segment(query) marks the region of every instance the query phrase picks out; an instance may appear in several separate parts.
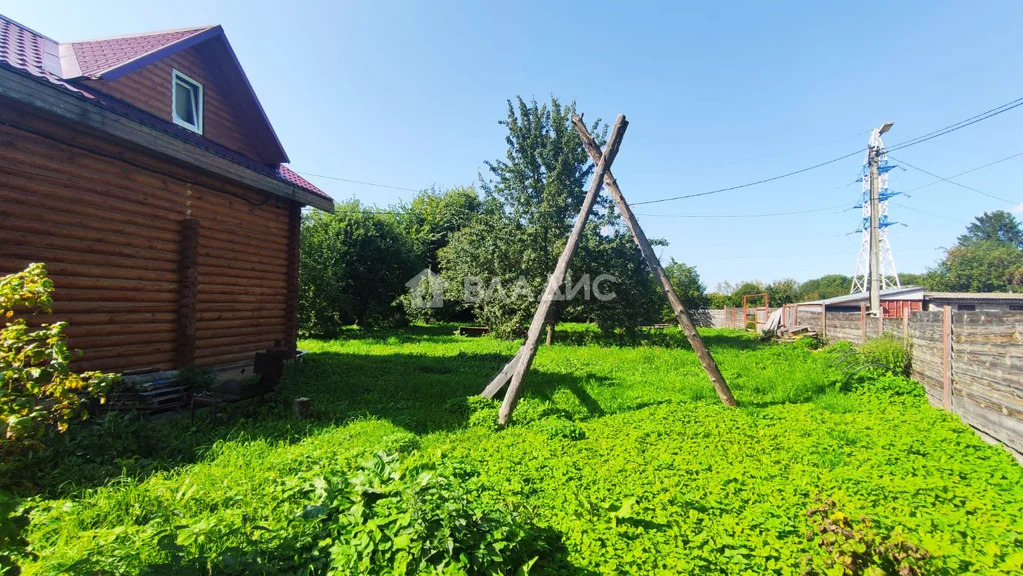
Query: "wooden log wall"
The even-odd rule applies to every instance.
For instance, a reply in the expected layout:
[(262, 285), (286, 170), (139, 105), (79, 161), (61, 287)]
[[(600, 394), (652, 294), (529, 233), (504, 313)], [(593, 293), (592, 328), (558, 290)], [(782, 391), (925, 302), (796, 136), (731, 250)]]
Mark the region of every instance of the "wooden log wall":
[[(280, 343), (293, 346), (295, 308), (288, 303), (297, 268), (297, 251), (288, 248), (297, 238), (299, 208), (293, 203), (148, 154), (128, 145), (94, 136), (7, 101), (0, 101), (0, 275), (19, 271), (32, 262), (44, 262), (55, 285), (54, 315), (36, 321), (68, 320), (69, 345), (85, 352), (74, 364), (75, 369), (121, 371), (150, 368), (175, 368), (193, 358), (197, 365), (222, 365), (252, 359), (255, 352)], [(199, 222), (193, 261), (181, 262), (186, 218)], [(187, 303), (182, 281), (190, 271), (195, 274), (194, 311), (181, 310)], [(182, 322), (190, 318), (194, 325), (194, 351), (180, 350), (190, 335)]]

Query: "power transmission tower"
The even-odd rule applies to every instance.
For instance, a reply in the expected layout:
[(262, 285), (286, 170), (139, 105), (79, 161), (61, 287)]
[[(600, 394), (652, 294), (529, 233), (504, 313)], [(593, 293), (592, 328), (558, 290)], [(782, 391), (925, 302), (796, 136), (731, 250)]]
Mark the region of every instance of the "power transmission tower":
[(872, 314), (880, 314), (880, 291), (901, 286), (896, 269), (886, 229), (893, 224), (889, 219), (888, 199), (898, 194), (888, 189), (888, 173), (894, 166), (889, 165), (882, 137), (892, 126), (893, 122), (888, 122), (871, 132), (863, 171), (862, 184), (863, 192), (859, 206), (862, 210), (861, 235), (861, 247), (850, 293), (870, 292), (870, 310)]

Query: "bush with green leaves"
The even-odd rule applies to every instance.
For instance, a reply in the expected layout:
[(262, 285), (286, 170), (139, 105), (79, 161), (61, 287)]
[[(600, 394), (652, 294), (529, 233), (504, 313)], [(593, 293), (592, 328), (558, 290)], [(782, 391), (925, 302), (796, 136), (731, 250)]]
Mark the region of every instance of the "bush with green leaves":
[(890, 333), (886, 333), (878, 337), (868, 341), (859, 346), (859, 354), (866, 363), (892, 375), (908, 377), (911, 372), (911, 362), (912, 356), (908, 344), (903, 340)]
[(833, 500), (829, 500), (808, 511), (807, 515), (813, 527), (807, 534), (807, 539), (816, 542), (819, 547), (828, 553), (824, 558), (807, 557), (804, 576), (922, 576), (931, 554), (918, 545), (909, 541), (899, 528), (889, 534), (880, 532), (869, 517), (862, 516), (856, 521), (840, 511)]
[(315, 211), (303, 216), (301, 235), (299, 286), (299, 325), (301, 334), (334, 337), (338, 335), (343, 327), (354, 324), (361, 325), (389, 320), (398, 310), (394, 303), (405, 291), (405, 283), (418, 272), (415, 250), (411, 239), (403, 233), (392, 215), (376, 213), (353, 200), (337, 204), (333, 214)]
[(97, 372), (74, 373), (69, 365), (76, 353), (67, 347), (65, 339), (66, 322), (44, 323), (31, 328), (23, 315), (52, 312), (53, 283), (47, 276), (44, 265), (36, 262), (21, 272), (0, 278), (0, 316), (7, 322), (0, 331), (0, 450), (0, 470), (21, 454), (42, 447), (41, 440), (48, 430), (64, 432), (72, 421), (85, 418), (87, 414), (83, 400), (90, 397), (102, 397), (118, 379), (116, 375)]
[(436, 574), (525, 574), (537, 558), (534, 554), (542, 543), (531, 540), (528, 528), (518, 512), (494, 501), (482, 491), (473, 471), (450, 463), (439, 468), (427, 465), (401, 465), (396, 455), (380, 452), (344, 483), (338, 484), (324, 477), (315, 481), (314, 501), (301, 512), (301, 518), (319, 522), (323, 527), (318, 546), (327, 550), (331, 572), (341, 574), (392, 575)]

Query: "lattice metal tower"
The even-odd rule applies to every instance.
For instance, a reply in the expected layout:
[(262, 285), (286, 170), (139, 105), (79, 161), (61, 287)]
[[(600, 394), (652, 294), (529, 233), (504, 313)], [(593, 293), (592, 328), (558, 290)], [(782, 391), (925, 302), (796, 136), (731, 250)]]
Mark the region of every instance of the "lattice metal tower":
[(860, 293), (867, 292), (870, 285), (870, 226), (871, 214), (869, 162), (871, 148), (877, 148), (879, 159), (878, 165), (879, 197), (878, 231), (879, 249), (879, 281), (881, 290), (901, 287), (886, 229), (895, 223), (889, 220), (889, 210), (888, 199), (899, 194), (888, 189), (888, 172), (895, 167), (888, 164), (888, 160), (882, 139), (880, 129), (874, 129), (871, 133), (868, 149), (861, 178), (863, 192), (860, 203), (856, 207), (862, 209), (861, 235), (862, 239), (857, 265), (852, 284), (851, 293)]

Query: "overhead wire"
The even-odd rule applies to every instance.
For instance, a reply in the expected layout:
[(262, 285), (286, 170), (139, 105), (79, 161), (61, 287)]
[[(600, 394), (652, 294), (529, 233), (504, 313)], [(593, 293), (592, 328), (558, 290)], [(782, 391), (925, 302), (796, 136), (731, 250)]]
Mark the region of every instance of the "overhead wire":
[[(865, 147), (853, 152), (800, 169), (742, 184), (701, 192), (633, 203), (634, 206), (659, 203), (712, 195), (750, 187), (790, 177), (838, 162), (864, 152)], [(923, 135), (911, 139), (888, 148), (889, 152), (900, 150), (923, 143), (1009, 111), (1023, 105), (1023, 97)]]
[(903, 165), (923, 173), (939, 179), (940, 180), (954, 185), (973, 192), (1014, 205), (1018, 204), (1017, 202), (1000, 197), (954, 181), (913, 165), (903, 160), (901, 160), (889, 155), (889, 157)]
[(950, 182), (957, 185), (961, 185), (951, 181), (951, 179), (984, 169), (989, 167), (1018, 157), (1023, 156), (1023, 152), (1019, 152), (988, 163), (950, 176), (946, 178), (941, 177), (922, 170), (903, 161), (892, 157), (896, 161), (930, 175), (939, 179), (932, 182), (903, 191), (903, 193), (907, 193), (929, 187), (942, 182)]
[(340, 177), (335, 176), (296, 171), (299, 175), (318, 178), (322, 178), (332, 180), (368, 186), (406, 191), (417, 193), (422, 191), (426, 188), (420, 189), (413, 189), (411, 188), (371, 182)]
[(752, 214), (649, 214), (635, 213), (636, 216), (672, 218), (697, 219), (714, 219), (719, 218), (723, 219), (740, 218), (762, 218), (784, 216), (816, 213), (842, 209), (847, 207), (844, 205), (812, 209), (783, 212)]
[(958, 130), (987, 119), (998, 115), (1023, 105), (1023, 98), (1020, 98), (945, 127), (921, 136), (899, 143), (887, 148), (888, 152), (896, 151), (922, 143)]

